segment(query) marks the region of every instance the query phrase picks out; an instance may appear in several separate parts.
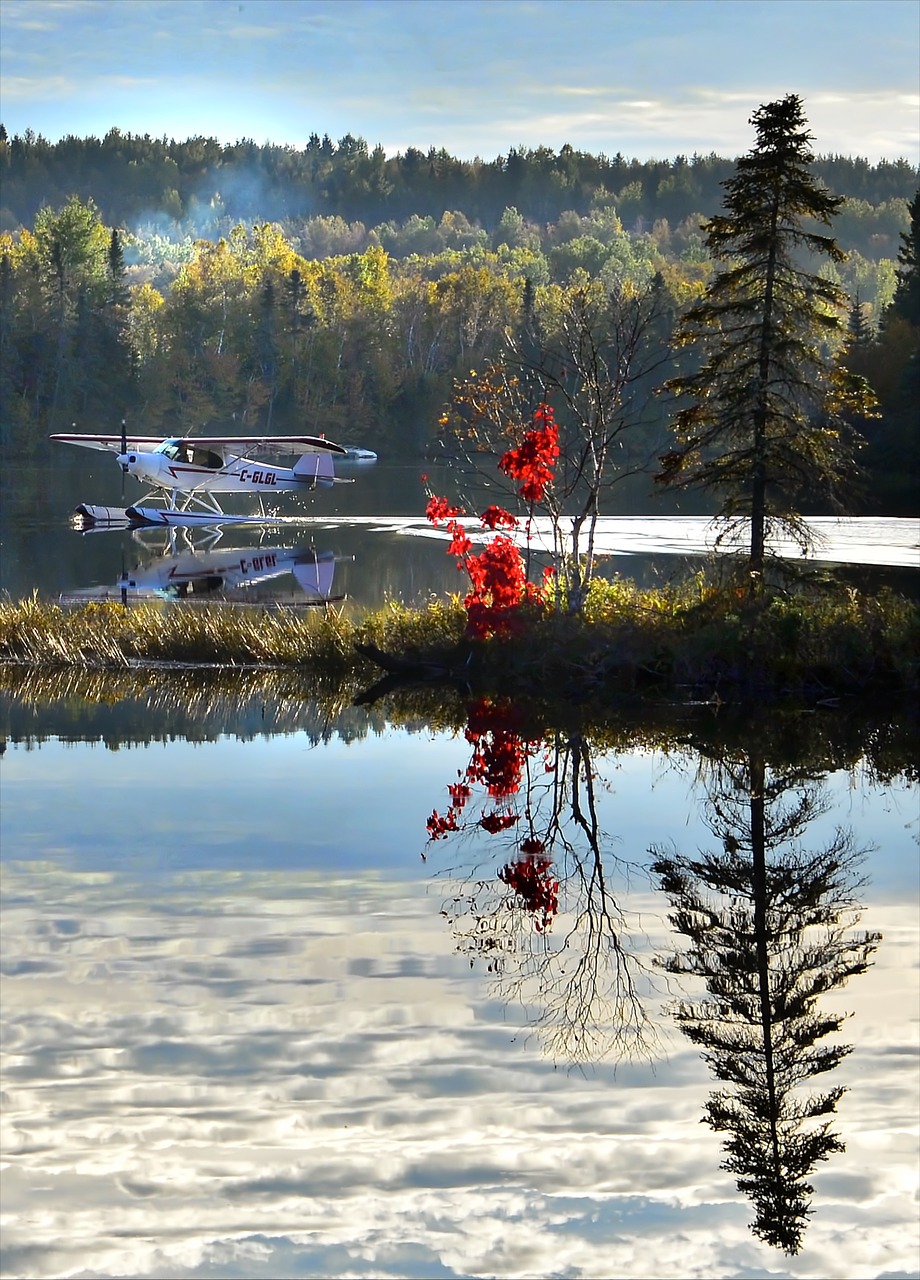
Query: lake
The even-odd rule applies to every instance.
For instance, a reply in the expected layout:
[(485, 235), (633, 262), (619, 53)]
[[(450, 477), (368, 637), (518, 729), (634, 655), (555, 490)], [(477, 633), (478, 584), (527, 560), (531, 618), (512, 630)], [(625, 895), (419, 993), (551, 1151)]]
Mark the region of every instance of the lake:
[[(624, 716), (602, 733), (531, 722), (525, 708), (470, 700), (450, 729), (387, 708), (337, 705), (283, 673), (24, 673), (0, 672), (2, 929), (2, 1271), (11, 1276), (272, 1277), (904, 1277), (917, 1275), (918, 973), (916, 733), (905, 717), (813, 707), (776, 725), (732, 726), (711, 708), (677, 709), (665, 720)], [(328, 577), (357, 604), (456, 587), (457, 572), (407, 499), (420, 477), (407, 474), (401, 499), (379, 466), (361, 507), (357, 482), (338, 511), (317, 512), (300, 561), (252, 567), (261, 547), (226, 529), (212, 550), (244, 550), (249, 577), (285, 570), (231, 591), (281, 589), (294, 599)], [(136, 568), (155, 564), (147, 588), (172, 593), (175, 585), (131, 534), (80, 535), (66, 526), (73, 501), (108, 499), (84, 478), (57, 472), (27, 512), (3, 502), (3, 587), (52, 594), (120, 586)], [(688, 532), (641, 570), (660, 577), (692, 546)], [(911, 529), (896, 524), (857, 545), (910, 548)]]
[[(828, 1041), (854, 1050), (811, 1088), (846, 1087), (832, 1122), (846, 1148), (811, 1173), (813, 1215), (794, 1258), (749, 1234), (753, 1209), (721, 1166), (720, 1135), (700, 1122), (717, 1081), (673, 1018), (681, 990), (699, 998), (703, 984), (665, 974), (653, 960), (681, 948), (652, 856), (720, 854), (726, 805), (742, 845), (747, 838), (745, 778), (759, 767), (740, 748), (715, 761), (688, 747), (611, 749), (550, 734), (533, 741), (474, 707), (464, 733), (392, 725), (371, 709), (333, 712), (249, 675), (227, 690), (117, 677), (107, 702), (78, 680), (6, 687), (2, 708), (7, 747), (2, 761), (4, 1274), (11, 1275), (262, 1276), (908, 1276), (916, 1270), (917, 788), (904, 777), (880, 779), (864, 760), (844, 770), (767, 769), (771, 812), (807, 816), (770, 854), (807, 881), (814, 856), (847, 831), (867, 859), (831, 903), (834, 925), (881, 935), (871, 968), (820, 997), (820, 1014), (853, 1014)], [(428, 840), (429, 818), (449, 814), (459, 779), (471, 791), (446, 838)], [(543, 846), (530, 881), (519, 878), (523, 831)]]
[[(8, 464), (0, 477), (0, 590), (16, 598), (36, 590), (45, 598), (119, 596), (129, 582), (128, 595), (186, 593), (258, 602), (268, 599), (303, 605), (317, 598), (316, 584), (329, 588), (319, 594), (344, 597), (358, 608), (377, 607), (394, 598), (410, 603), (466, 587), (452, 559), (444, 554), (448, 535), (425, 522), (426, 489), (456, 497), (456, 476), (450, 467), (422, 462), (339, 463), (340, 473), (355, 482), (310, 494), (302, 504), (280, 503), (277, 522), (263, 529), (241, 526), (179, 531), (111, 529), (81, 532), (71, 527), (72, 512), (81, 501), (120, 507), (139, 498), (138, 483), (129, 477), (123, 497), (121, 476), (111, 456), (51, 445), (42, 461)], [(706, 516), (673, 505), (652, 516), (644, 484), (625, 490), (620, 511), (602, 517), (598, 537), (600, 571), (609, 577), (619, 572), (649, 586), (698, 567), (716, 537)], [(865, 518), (837, 520), (816, 519), (817, 563), (834, 563), (857, 585), (886, 581), (906, 592), (916, 592), (920, 562), (920, 520)], [(536, 521), (533, 546), (548, 545), (546, 526)]]

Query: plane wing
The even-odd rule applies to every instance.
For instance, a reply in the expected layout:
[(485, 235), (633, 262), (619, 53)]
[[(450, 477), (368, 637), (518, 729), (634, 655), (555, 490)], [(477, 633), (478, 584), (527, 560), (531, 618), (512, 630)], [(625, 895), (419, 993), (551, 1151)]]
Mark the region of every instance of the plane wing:
[(279, 453), (302, 454), (312, 452), (344, 455), (348, 452), (345, 447), (320, 436), (282, 436), (252, 435), (250, 436), (187, 436), (182, 438), (197, 447), (232, 449), (239, 449), (241, 454), (252, 450), (263, 449)]
[[(122, 438), (119, 434), (114, 436), (77, 434), (55, 434), (48, 437), (53, 441), (68, 443), (101, 451), (113, 451), (117, 454), (122, 453)], [(150, 437), (129, 436), (126, 439), (127, 450), (135, 452), (152, 452), (163, 442), (164, 436)]]
[[(261, 435), (239, 436), (130, 436), (126, 437), (127, 451), (152, 452), (167, 439), (186, 440), (198, 448), (235, 449), (241, 455), (257, 449), (290, 454), (318, 453), (347, 454), (346, 448), (321, 436), (277, 436)], [(51, 440), (103, 451), (122, 452), (122, 437), (118, 435), (57, 434), (50, 436)]]

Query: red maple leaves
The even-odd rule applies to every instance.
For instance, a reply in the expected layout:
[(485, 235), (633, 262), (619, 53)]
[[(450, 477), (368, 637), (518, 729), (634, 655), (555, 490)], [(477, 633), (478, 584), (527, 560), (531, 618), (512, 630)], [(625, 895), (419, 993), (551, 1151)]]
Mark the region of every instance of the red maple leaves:
[[(512, 634), (522, 622), (521, 610), (524, 605), (541, 605), (544, 600), (544, 587), (528, 581), (518, 546), (506, 535), (498, 534), (479, 555), (471, 555), (473, 544), (460, 519), (464, 509), (450, 505), (444, 497), (432, 496), (427, 505), (426, 516), (433, 525), (445, 524), (451, 538), (447, 553), (457, 558), (458, 568), (465, 568), (472, 587), (464, 600), (467, 616), (467, 634), (475, 638)], [(531, 505), (542, 500), (553, 477), (553, 468), (559, 453), (558, 430), (551, 407), (543, 403), (534, 414), (535, 426), (526, 433), (521, 444), (503, 455), (499, 461), (499, 468), (517, 482), (519, 496)], [(517, 517), (500, 507), (491, 504), (480, 517), (483, 528), (491, 530), (519, 528)]]
[[(472, 555), (473, 543), (462, 520), (465, 512), (442, 497), (431, 496), (425, 514), (433, 526), (445, 525), (451, 538), (447, 551), (468, 574), (471, 588), (463, 601), (467, 614), (467, 634), (476, 638), (511, 634), (521, 623), (524, 606), (542, 606), (551, 569), (545, 570), (543, 587), (529, 581), (517, 544), (499, 530), (519, 529), (519, 519), (498, 505), (490, 505), (480, 516), (482, 527), (496, 534), (479, 555)], [(462, 829), (458, 820), (472, 796), (472, 785), (482, 786), (495, 804), (474, 822), (490, 835), (511, 830), (522, 817), (511, 805), (511, 798), (520, 790), (524, 767), (536, 748), (523, 738), (510, 704), (483, 699), (470, 708), (465, 736), (473, 749), (467, 770), (448, 789), (452, 801), (445, 815), (435, 810), (426, 822), (430, 841), (436, 841)], [(503, 454), (497, 466), (516, 483), (519, 496), (531, 507), (545, 498), (559, 453), (558, 430), (551, 407), (542, 403), (534, 414), (534, 424), (517, 447)], [(519, 841), (519, 855), (498, 872), (498, 878), (513, 891), (516, 903), (532, 916), (536, 930), (545, 930), (558, 910), (559, 882), (552, 873), (553, 863), (540, 839), (532, 834)]]
[(532, 504), (543, 500), (547, 488), (552, 481), (555, 463), (560, 451), (558, 443), (558, 427), (555, 422), (552, 407), (542, 403), (534, 413), (535, 427), (526, 433), (520, 446), (505, 453), (499, 461), (498, 468), (518, 482), (518, 492), (525, 501)]

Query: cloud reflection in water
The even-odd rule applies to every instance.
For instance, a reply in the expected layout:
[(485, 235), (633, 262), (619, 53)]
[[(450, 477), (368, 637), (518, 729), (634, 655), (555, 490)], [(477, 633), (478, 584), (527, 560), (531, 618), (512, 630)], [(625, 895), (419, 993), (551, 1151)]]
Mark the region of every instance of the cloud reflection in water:
[[(10, 1275), (265, 1276), (861, 1276), (911, 1272), (915, 1261), (916, 1108), (915, 1037), (917, 924), (911, 904), (870, 897), (863, 924), (886, 935), (876, 966), (838, 998), (856, 1013), (849, 1035), (857, 1047), (834, 1075), (851, 1088), (837, 1110), (848, 1151), (814, 1176), (816, 1213), (800, 1256), (789, 1261), (759, 1245), (748, 1233), (749, 1208), (720, 1169), (720, 1139), (699, 1122), (712, 1079), (697, 1054), (651, 1009), (662, 1030), (655, 1065), (601, 1062), (585, 1074), (556, 1069), (527, 1031), (527, 1010), (499, 1001), (480, 966), (471, 971), (439, 913), (443, 884), (404, 878), (422, 843), (428, 797), (407, 774), (396, 799), (417, 824), (418, 844), (404, 849), (403, 872), (318, 868), (144, 868), (64, 860), (6, 863), (3, 931), (4, 1092), (2, 1114), (4, 1273)], [(661, 898), (634, 890), (628, 905), (646, 924), (648, 958), (666, 946)], [(372, 759), (351, 747), (345, 767), (352, 771)], [(635, 761), (624, 761), (620, 789), (641, 770)], [(443, 756), (431, 772), (445, 778)]]

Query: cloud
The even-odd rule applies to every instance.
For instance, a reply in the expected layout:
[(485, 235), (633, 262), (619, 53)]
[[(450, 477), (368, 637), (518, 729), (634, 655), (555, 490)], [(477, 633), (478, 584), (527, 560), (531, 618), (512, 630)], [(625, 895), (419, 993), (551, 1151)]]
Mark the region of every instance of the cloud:
[[(517, 5), (313, 2), (206, 3), (44, 4), (37, 19), (35, 5), (8, 0), (4, 7), (3, 74), (7, 129), (14, 133), (30, 127), (48, 137), (102, 132), (109, 127), (181, 137), (208, 132), (225, 141), (263, 135), (273, 143), (301, 145), (310, 132), (360, 135), (391, 152), (442, 146), (462, 158), (498, 156), (512, 146), (573, 146), (650, 158), (695, 151), (739, 154), (750, 144), (747, 116), (758, 104), (794, 89), (803, 95), (822, 150), (868, 156), (918, 156), (917, 121), (909, 100), (916, 83), (916, 26), (910, 6), (900, 3), (850, 4), (828, 25), (825, 4), (729, 3), (583, 4)], [(764, 73), (762, 50), (766, 45), (784, 70), (781, 82)]]
[(70, 78), (62, 75), (38, 76), (8, 75), (3, 78), (3, 95), (7, 103), (19, 101), (28, 102), (40, 94), (46, 97), (62, 99), (73, 95), (77, 87), (75, 82)]

